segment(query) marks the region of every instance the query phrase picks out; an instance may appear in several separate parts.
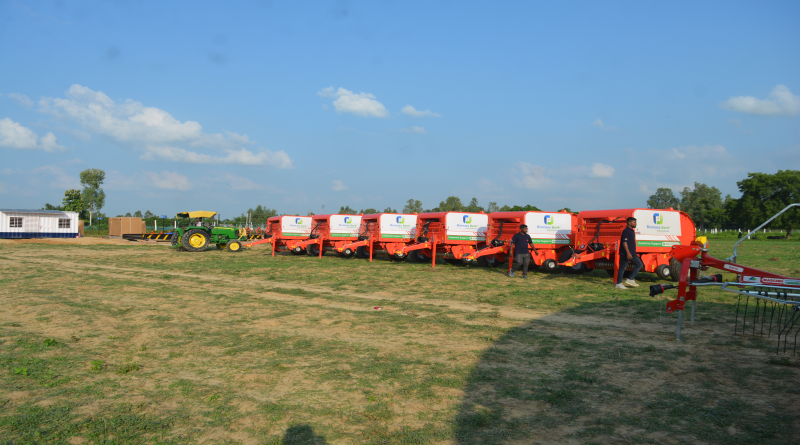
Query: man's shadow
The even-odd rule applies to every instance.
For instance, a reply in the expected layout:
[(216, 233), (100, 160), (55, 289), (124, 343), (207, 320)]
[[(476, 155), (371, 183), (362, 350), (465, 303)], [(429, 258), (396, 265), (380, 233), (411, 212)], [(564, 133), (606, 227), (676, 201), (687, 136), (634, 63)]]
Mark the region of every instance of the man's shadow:
[(293, 426), (287, 429), (283, 439), (283, 445), (327, 445), (327, 441), (323, 436), (315, 435), (312, 426), (305, 424)]

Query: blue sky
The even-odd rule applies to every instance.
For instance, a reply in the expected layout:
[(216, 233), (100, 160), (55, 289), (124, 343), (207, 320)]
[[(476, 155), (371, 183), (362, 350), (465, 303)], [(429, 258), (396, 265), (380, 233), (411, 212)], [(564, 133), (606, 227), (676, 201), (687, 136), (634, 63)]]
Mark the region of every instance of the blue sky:
[(287, 213), (335, 211), (342, 205), (358, 208), (400, 208), (412, 197), (429, 209), (449, 195), (513, 205), (533, 204), (546, 210), (642, 207), (658, 186), (679, 190), (699, 180), (738, 197), (736, 182), (750, 173), (800, 168), (800, 37), (799, 2), (49, 2), (1, 1), (0, 18), (0, 208), (36, 208), (61, 201), (65, 189), (77, 187), (80, 170), (97, 167), (106, 171), (106, 214), (150, 210), (160, 215), (205, 208), (231, 217), (259, 204)]

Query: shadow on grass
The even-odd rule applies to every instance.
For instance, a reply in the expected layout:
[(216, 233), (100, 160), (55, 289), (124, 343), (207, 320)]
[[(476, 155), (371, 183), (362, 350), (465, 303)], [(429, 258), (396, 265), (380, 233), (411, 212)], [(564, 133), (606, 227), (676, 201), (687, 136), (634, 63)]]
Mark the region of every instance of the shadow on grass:
[(315, 434), (313, 428), (309, 425), (304, 424), (289, 427), (284, 435), (282, 445), (328, 445), (326, 439), (322, 436)]
[[(744, 369), (736, 356), (757, 349), (767, 352), (775, 347), (770, 339), (746, 338), (722, 334), (701, 340), (698, 328), (694, 334), (684, 325), (686, 343), (669, 342), (666, 335), (646, 332), (639, 337), (622, 335), (611, 325), (606, 333), (596, 326), (571, 325), (568, 333), (545, 318), (510, 329), (485, 351), (464, 384), (464, 396), (455, 417), (454, 436), (458, 445), (500, 444), (538, 439), (550, 443), (577, 441), (582, 443), (659, 442), (666, 436), (680, 441), (728, 444), (788, 444), (797, 410), (778, 408), (787, 393), (774, 385), (759, 386), (769, 369), (758, 363)], [(726, 317), (731, 310), (730, 305), (706, 302), (703, 308)], [(713, 357), (691, 356), (709, 345), (730, 351)], [(704, 363), (689, 369), (677, 364), (680, 359)], [(688, 379), (677, 375), (690, 373), (697, 372)]]

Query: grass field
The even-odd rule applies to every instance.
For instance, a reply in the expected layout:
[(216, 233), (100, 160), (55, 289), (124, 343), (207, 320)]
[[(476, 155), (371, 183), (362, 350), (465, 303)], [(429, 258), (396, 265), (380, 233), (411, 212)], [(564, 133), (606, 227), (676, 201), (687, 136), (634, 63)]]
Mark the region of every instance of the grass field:
[[(235, 254), (223, 251), (189, 253), (148, 245), (3, 242), (0, 253), (0, 444), (345, 444), (640, 443), (795, 444), (800, 420), (800, 362), (795, 354), (775, 355), (775, 338), (733, 335), (735, 295), (701, 288), (695, 326), (684, 325), (682, 341), (674, 342), (677, 316), (663, 312), (664, 300), (647, 296), (647, 285), (657, 282), (653, 274), (640, 274), (638, 290), (615, 291), (604, 270), (580, 276), (532, 272), (528, 280), (508, 278), (498, 269), (388, 262), (269, 255), (263, 246)], [(800, 275), (800, 242), (749, 241), (740, 250), (740, 263), (796, 277)], [(711, 240), (712, 255), (730, 255), (733, 240)]]

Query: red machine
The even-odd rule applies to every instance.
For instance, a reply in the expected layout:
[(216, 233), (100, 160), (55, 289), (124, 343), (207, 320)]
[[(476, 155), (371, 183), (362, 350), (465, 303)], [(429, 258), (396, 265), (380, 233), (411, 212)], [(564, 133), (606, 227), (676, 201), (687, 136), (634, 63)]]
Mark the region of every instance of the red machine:
[(336, 214), (312, 216), (312, 227), (307, 239), (287, 241), (287, 246), (290, 251), (297, 254), (305, 251), (308, 255), (321, 257), (327, 251), (332, 251), (343, 257), (350, 258), (356, 253), (353, 249), (344, 249), (346, 245), (358, 240), (362, 215)]
[(574, 240), (573, 228), (578, 224), (576, 215), (565, 211), (559, 212), (517, 211), (513, 212), (494, 212), (488, 215), (489, 219), (486, 246), (464, 259), (476, 260), (480, 263), (496, 267), (505, 262), (509, 253), (511, 237), (519, 231), (519, 225), (524, 224), (528, 226), (528, 233), (532, 239), (535, 248), (530, 249), (534, 264), (542, 267), (547, 271), (554, 271), (558, 269), (558, 261), (561, 254), (565, 251), (572, 251), (571, 246)]
[(304, 240), (308, 239), (311, 231), (312, 218), (308, 216), (303, 217), (294, 215), (272, 216), (267, 221), (267, 231), (263, 239), (246, 244), (247, 247), (264, 243), (272, 243), (272, 257), (277, 251), (286, 250), (296, 255), (305, 254), (305, 250), (301, 248), (298, 250), (289, 248), (289, 244), (300, 240)]
[[(670, 251), (673, 245), (689, 245), (695, 241), (696, 235), (695, 226), (688, 214), (670, 208), (665, 210), (657, 209), (627, 209), (617, 210), (583, 211), (577, 215), (577, 227), (571, 249), (563, 251), (559, 258), (559, 264), (566, 273), (581, 273), (594, 269), (606, 269), (612, 278), (617, 276), (619, 262), (620, 236), (626, 225), (626, 219), (631, 216), (637, 219), (636, 237), (637, 243), (637, 253), (641, 258), (644, 265), (643, 271), (656, 273), (660, 278), (677, 280), (680, 272), (680, 265), (676, 260), (670, 261)], [(629, 263), (628, 270), (632, 269), (633, 265)]]
[(486, 233), (488, 222), (488, 215), (483, 213), (447, 212), (439, 212), (435, 213), (425, 213), (418, 215), (416, 229), (416, 243), (410, 244), (404, 247), (401, 252), (395, 255), (400, 260), (407, 255), (413, 261), (423, 262), (432, 260), (432, 266), (435, 267), (435, 258), (443, 258), (452, 265), (463, 262), (468, 263), (473, 261), (473, 255), (486, 243)]
[(380, 253), (389, 255), (390, 259), (403, 260), (406, 255), (402, 249), (414, 241), (414, 233), (416, 226), (417, 214), (380, 213), (361, 216), (361, 223), (356, 241), (335, 248), (336, 251), (346, 255), (350, 252), (355, 251), (359, 258), (368, 258), (371, 262), (374, 255)]

